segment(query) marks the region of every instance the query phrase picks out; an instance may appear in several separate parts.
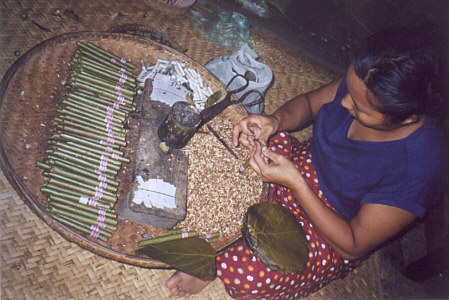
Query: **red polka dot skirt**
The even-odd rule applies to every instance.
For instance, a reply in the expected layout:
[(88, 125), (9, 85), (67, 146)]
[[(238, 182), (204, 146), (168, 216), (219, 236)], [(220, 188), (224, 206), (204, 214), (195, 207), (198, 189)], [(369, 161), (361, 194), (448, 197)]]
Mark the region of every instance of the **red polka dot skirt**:
[[(216, 258), (217, 276), (222, 280), (229, 295), (235, 299), (298, 299), (306, 296), (316, 291), (335, 279), (345, 277), (358, 263), (342, 259), (317, 233), (298, 204), (292, 192), (288, 188), (275, 184), (271, 184), (269, 195), (269, 201), (277, 201), (287, 208), (294, 214), (305, 233), (308, 241), (309, 259), (305, 270), (298, 274), (294, 273), (286, 274), (270, 270), (247, 248), (241, 239), (225, 252)], [(269, 146), (272, 151), (289, 157), (321, 200), (332, 208), (321, 192), (311, 158), (310, 142), (300, 143), (294, 138), (284, 132), (280, 132), (270, 139)]]

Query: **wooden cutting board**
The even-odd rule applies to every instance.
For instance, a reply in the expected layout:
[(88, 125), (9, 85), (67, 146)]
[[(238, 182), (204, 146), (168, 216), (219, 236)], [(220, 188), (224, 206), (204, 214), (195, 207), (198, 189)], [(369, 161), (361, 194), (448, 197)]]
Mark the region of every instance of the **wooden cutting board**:
[[(159, 228), (170, 229), (186, 217), (188, 159), (182, 151), (178, 149), (171, 149), (167, 152), (162, 151), (159, 146), (160, 142), (157, 133), (157, 129), (172, 108), (168, 105), (159, 101), (151, 100), (150, 96), (152, 88), (152, 81), (147, 79), (143, 95), (139, 101), (141, 101), (140, 122), (137, 146), (135, 154), (132, 186), (121, 205), (119, 209), (119, 216), (124, 219), (139, 223), (150, 225)], [(138, 177), (145, 181), (157, 179), (172, 185), (176, 188), (175, 199), (176, 208), (160, 207), (149, 207), (143, 203), (137, 204), (133, 200), (138, 198), (136, 193), (139, 189)]]

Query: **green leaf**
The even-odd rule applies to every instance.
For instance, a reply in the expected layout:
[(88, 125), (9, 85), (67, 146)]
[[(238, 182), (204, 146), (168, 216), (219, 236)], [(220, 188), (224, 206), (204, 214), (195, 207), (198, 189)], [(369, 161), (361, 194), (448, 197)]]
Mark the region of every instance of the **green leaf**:
[(186, 101), (191, 104), (194, 105), (195, 105), (195, 104), (193, 100), (193, 95), (190, 93), (189, 92), (186, 96)]
[(201, 279), (212, 279), (216, 273), (215, 259), (216, 251), (211, 245), (202, 239), (197, 237), (189, 237), (146, 246), (136, 251), (136, 255), (145, 255), (154, 259), (165, 263), (181, 271), (189, 274)]
[(242, 233), (246, 246), (256, 254), (266, 266), (275, 271), (286, 273), (299, 273), (305, 269), (308, 259), (308, 243), (304, 232), (298, 223), (295, 216), (286, 208), (277, 202), (264, 202), (251, 206), (248, 210), (245, 216)]
[(207, 108), (211, 106), (216, 103), (219, 99), (227, 93), (227, 91), (225, 88), (214, 93), (210, 96), (208, 98), (205, 105), (205, 108)]

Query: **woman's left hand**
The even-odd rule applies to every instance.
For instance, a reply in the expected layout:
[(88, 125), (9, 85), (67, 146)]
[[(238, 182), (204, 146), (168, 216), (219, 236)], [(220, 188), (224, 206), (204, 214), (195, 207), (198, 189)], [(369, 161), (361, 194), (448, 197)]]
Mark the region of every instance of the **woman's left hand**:
[(255, 147), (251, 150), (250, 165), (261, 178), (265, 182), (271, 182), (279, 184), (283, 186), (291, 188), (296, 183), (297, 183), (305, 180), (293, 163), (286, 157), (272, 151), (259, 143), (255, 143)]

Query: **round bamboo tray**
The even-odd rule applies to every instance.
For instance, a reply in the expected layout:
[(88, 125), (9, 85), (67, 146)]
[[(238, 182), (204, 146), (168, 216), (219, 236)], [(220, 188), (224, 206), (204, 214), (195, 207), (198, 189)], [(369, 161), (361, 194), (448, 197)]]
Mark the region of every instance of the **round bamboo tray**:
[[(117, 230), (107, 242), (102, 242), (70, 228), (56, 221), (45, 209), (46, 200), (39, 190), (43, 183), (42, 170), (35, 167), (35, 162), (43, 159), (47, 144), (47, 139), (52, 131), (51, 123), (56, 114), (59, 101), (66, 91), (63, 83), (68, 77), (70, 70), (69, 60), (78, 47), (77, 42), (87, 43), (91, 42), (139, 66), (141, 59), (147, 63), (155, 63), (158, 58), (168, 60), (177, 60), (185, 63), (187, 67), (194, 68), (200, 72), (203, 77), (215, 91), (223, 87), (222, 83), (201, 65), (185, 55), (153, 41), (136, 36), (124, 34), (100, 32), (78, 32), (54, 37), (34, 47), (16, 61), (7, 72), (1, 82), (0, 91), (0, 166), (11, 184), (29, 207), (53, 229), (66, 239), (94, 253), (117, 261), (142, 267), (159, 268), (169, 268), (167, 264), (147, 258), (135, 256), (134, 251), (137, 247), (137, 241), (141, 239), (140, 233), (148, 231), (144, 225), (120, 219)], [(131, 164), (119, 172), (120, 187), (117, 194), (119, 201), (115, 206), (116, 210), (126, 194), (131, 182), (132, 169)], [(235, 123), (246, 115), (246, 110), (241, 105), (235, 105), (228, 108), (221, 116)], [(240, 232), (235, 232), (234, 236), (222, 238), (214, 246), (217, 251), (221, 251), (240, 237)], [(129, 157), (133, 150), (132, 146), (137, 143), (137, 135), (131, 136), (124, 153)]]

